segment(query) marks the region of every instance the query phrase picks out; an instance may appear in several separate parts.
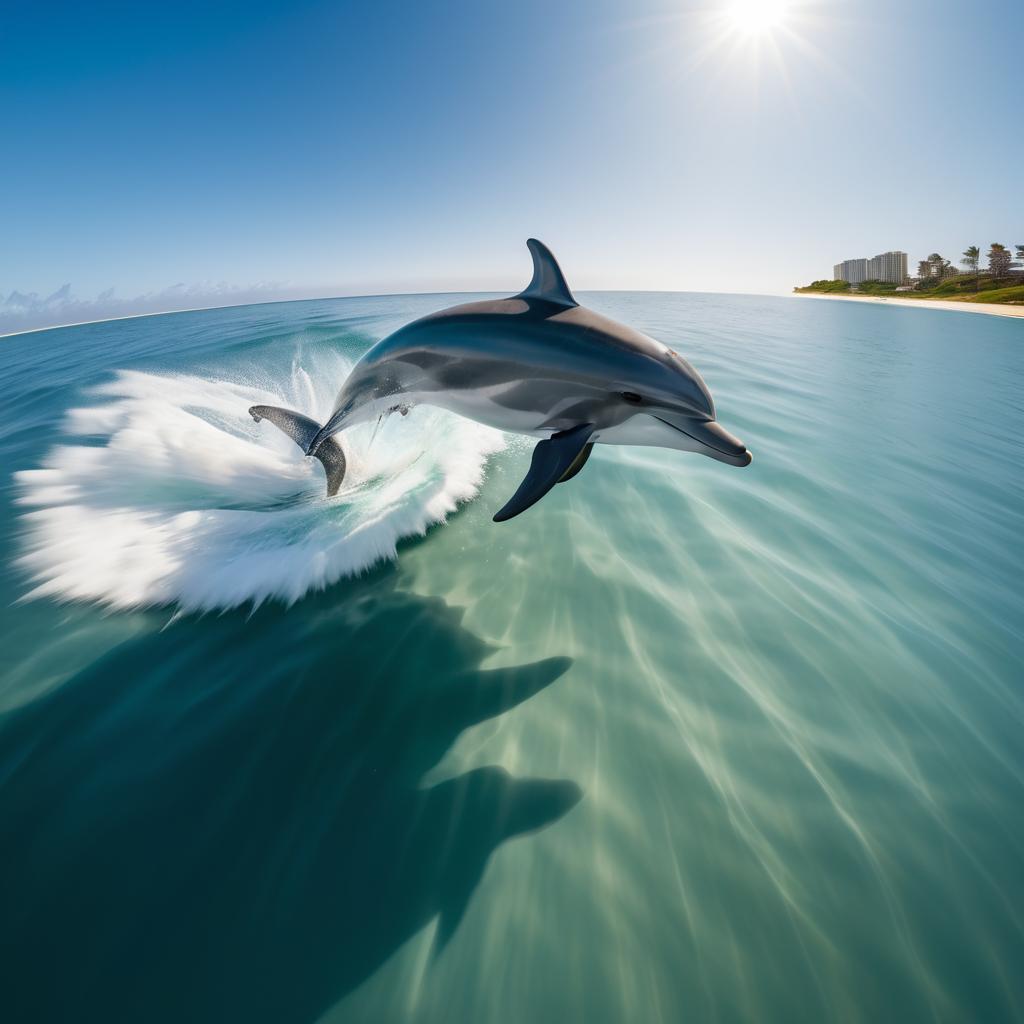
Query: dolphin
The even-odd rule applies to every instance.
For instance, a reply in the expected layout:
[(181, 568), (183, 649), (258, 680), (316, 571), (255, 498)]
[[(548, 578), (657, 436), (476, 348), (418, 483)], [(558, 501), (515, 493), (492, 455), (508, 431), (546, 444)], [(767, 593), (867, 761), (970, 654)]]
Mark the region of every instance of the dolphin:
[(527, 244), (533, 259), (533, 278), (523, 291), (508, 298), (463, 304), (421, 317), (384, 338), (365, 353), (342, 386), (330, 417), (324, 425), (291, 410), (259, 405), (248, 410), (256, 422), (267, 418), (325, 466), (328, 496), (336, 494), (345, 476), (345, 455), (334, 436), (346, 428), (421, 404), (437, 406), (495, 428), (539, 438), (528, 472), (514, 495), (492, 518), (505, 522), (531, 507), (556, 485), (580, 473), (595, 444), (656, 446), (698, 453), (732, 466), (748, 466), (753, 458), (743, 443), (717, 423), (713, 398), (699, 373), (674, 350), (640, 332), (577, 304), (552, 252), (532, 237)]

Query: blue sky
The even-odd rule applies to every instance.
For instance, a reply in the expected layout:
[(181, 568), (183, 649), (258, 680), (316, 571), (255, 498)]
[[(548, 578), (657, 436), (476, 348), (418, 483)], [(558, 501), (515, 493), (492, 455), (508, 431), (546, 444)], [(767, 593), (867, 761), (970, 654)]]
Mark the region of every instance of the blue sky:
[(13, 290), (45, 296), (67, 284), (81, 300), (109, 290), (124, 304), (174, 288), (201, 303), (203, 297), (512, 288), (529, 277), (524, 238), (536, 234), (553, 247), (575, 288), (772, 291), (828, 274), (836, 260), (904, 247), (915, 261), (936, 249), (953, 259), (971, 242), (1024, 243), (1024, 132), (1022, 122), (1024, 4), (1014, 0), (969, 5), (942, 0), (792, 2), (774, 29), (748, 34), (726, 14), (732, 0), (449, 2), (39, 3), (5, 8), (0, 58), (0, 303)]

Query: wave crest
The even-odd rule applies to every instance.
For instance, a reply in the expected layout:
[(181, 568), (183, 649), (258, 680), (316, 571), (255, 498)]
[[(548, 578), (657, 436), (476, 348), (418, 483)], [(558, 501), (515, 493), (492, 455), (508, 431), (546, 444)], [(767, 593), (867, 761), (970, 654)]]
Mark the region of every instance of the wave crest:
[(427, 406), (385, 421), (376, 432), (369, 423), (345, 432), (343, 441), (349, 468), (339, 496), (327, 499), (322, 468), (269, 423), (254, 424), (246, 412), (251, 404), (283, 405), (325, 422), (338, 384), (353, 364), (338, 353), (296, 359), (282, 384), (124, 371), (91, 392), (100, 402), (68, 412), (65, 427), (70, 440), (51, 449), (41, 468), (18, 473), (19, 503), (31, 509), (23, 516), (25, 550), (19, 561), (35, 584), (26, 597), (96, 601), (118, 609), (151, 605), (176, 605), (185, 610), (212, 610), (275, 599), (291, 602), (395, 555), (399, 539), (423, 533), (477, 493), (488, 456), (505, 446), (502, 433)]

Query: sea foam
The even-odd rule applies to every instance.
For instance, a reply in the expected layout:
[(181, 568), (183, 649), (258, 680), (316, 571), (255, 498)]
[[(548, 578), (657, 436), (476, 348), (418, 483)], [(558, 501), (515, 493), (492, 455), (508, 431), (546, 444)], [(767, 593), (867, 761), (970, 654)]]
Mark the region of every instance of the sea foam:
[(96, 601), (117, 609), (153, 605), (175, 605), (184, 610), (213, 610), (276, 599), (289, 602), (395, 556), (400, 539), (423, 534), (478, 492), (488, 456), (505, 446), (502, 433), (427, 406), (343, 433), (349, 472), (338, 496), (326, 499), (323, 470), (269, 423), (255, 424), (246, 412), (251, 404), (283, 405), (323, 422), (329, 415), (336, 389), (353, 365), (341, 355), (320, 352), (297, 356), (282, 382), (268, 383), (250, 369), (248, 381), (126, 371), (90, 392), (98, 403), (69, 411), (65, 422), (67, 441), (51, 449), (40, 468), (16, 473), (23, 507), (24, 551), (19, 562), (34, 584), (25, 597)]

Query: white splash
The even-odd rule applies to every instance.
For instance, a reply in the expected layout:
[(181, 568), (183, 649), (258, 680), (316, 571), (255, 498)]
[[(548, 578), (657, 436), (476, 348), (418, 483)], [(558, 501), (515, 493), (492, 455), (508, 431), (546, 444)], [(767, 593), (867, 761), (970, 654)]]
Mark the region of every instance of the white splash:
[(185, 610), (220, 609), (277, 598), (288, 602), (394, 557), (399, 539), (423, 533), (477, 493), (488, 456), (505, 446), (501, 433), (442, 411), (423, 407), (385, 421), (374, 435), (373, 425), (358, 426), (342, 435), (349, 468), (340, 494), (326, 499), (323, 470), (266, 420), (257, 426), (246, 413), (251, 404), (283, 405), (324, 421), (351, 362), (338, 355), (306, 355), (295, 361), (284, 385), (125, 371), (92, 392), (101, 404), (68, 412), (66, 432), (81, 439), (52, 449), (41, 468), (17, 473), (21, 504), (32, 508), (24, 517), (26, 553), (18, 560), (35, 584), (26, 597), (97, 601), (117, 609), (149, 605), (176, 605)]

